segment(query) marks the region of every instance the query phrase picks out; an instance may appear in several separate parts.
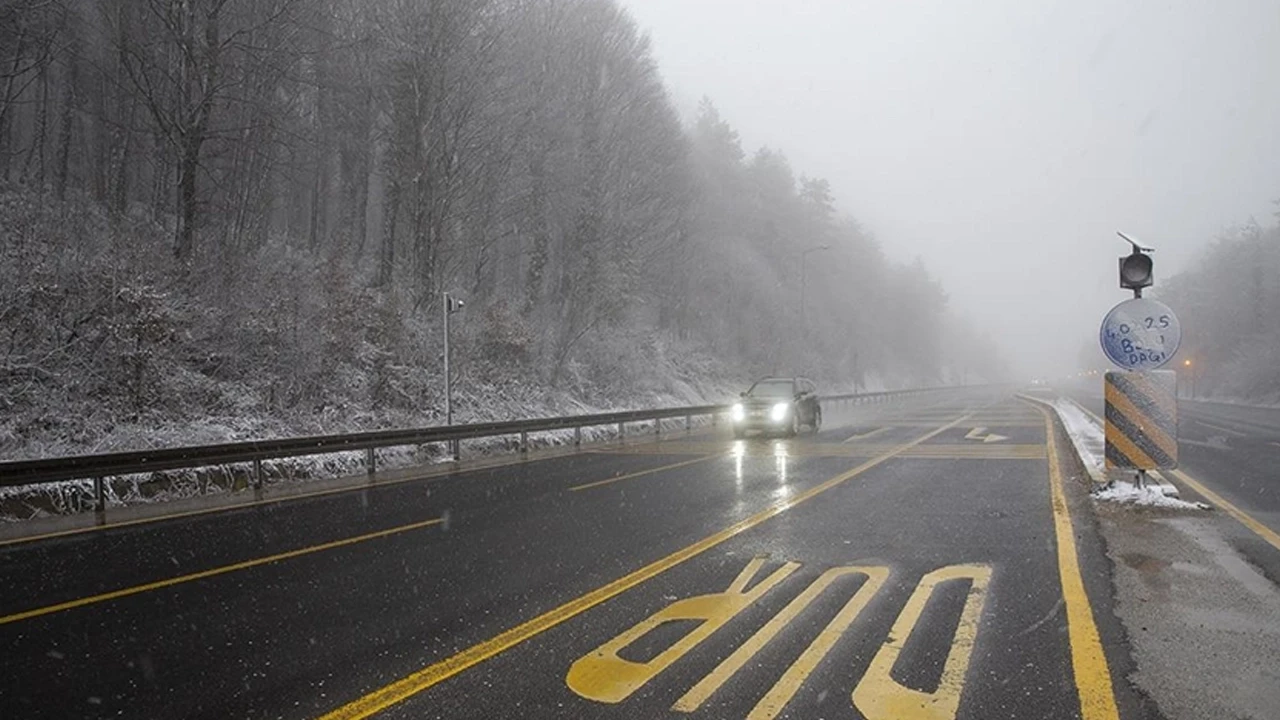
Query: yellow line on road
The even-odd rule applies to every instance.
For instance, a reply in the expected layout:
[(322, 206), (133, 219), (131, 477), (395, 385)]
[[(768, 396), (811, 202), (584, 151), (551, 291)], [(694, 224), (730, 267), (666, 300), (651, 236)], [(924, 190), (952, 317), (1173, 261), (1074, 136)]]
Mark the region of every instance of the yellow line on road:
[(1081, 573), (1072, 523), (1060, 471), (1061, 460), (1057, 449), (1055, 428), (1052, 416), (1043, 407), (1036, 405), (1043, 415), (1049, 453), (1048, 463), (1059, 571), (1067, 615), (1068, 633), (1075, 683), (1077, 688), (1083, 720), (1118, 720), (1119, 714), (1115, 700), (1110, 671)]
[(370, 717), (546, 631), (784, 512), (892, 458), (902, 451), (924, 442), (964, 420), (962, 416), (890, 452), (867, 461), (788, 500), (774, 504), (762, 511), (564, 604), (454, 655), (410, 674), (322, 716), (322, 720), (351, 720)]
[(749, 714), (747, 720), (771, 720), (779, 714), (829, 652), (842, 635), (877, 593), (889, 575), (889, 568), (868, 567), (863, 570), (868, 578), (854, 595), (784, 673), (774, 685), (756, 705)]
[(1172, 474), (1199, 494), (1229, 514), (1278, 550), (1280, 550), (1280, 535), (1198, 481), (1181, 470), (1173, 470)]
[[(875, 655), (851, 696), (854, 706), (869, 720), (952, 720), (956, 717), (992, 571), (988, 565), (958, 565), (938, 569), (925, 575), (905, 604), (889, 632), (888, 638)], [(940, 584), (959, 579), (969, 579), (970, 586), (935, 692), (925, 692), (905, 686), (892, 676), (892, 672), (909, 640), (914, 633), (929, 601)]]
[(725, 455), (722, 453), (718, 453), (657, 467), (584, 484), (571, 487), (570, 491), (579, 491), (602, 486), (622, 481), (707, 461)]
[(168, 587), (293, 558), (431, 526), (442, 522), (441, 518), (432, 519), (331, 542), (302, 548), (286, 552), (136, 586), (113, 591), (0, 617), (0, 625), (20, 621)]
[(748, 720), (756, 720), (756, 716), (772, 718), (782, 709), (829, 648), (824, 641), (831, 635), (838, 637), (876, 593), (889, 575), (889, 568), (850, 566), (830, 569), (821, 575), (696, 685), (677, 700), (671, 709), (688, 713), (696, 710), (773, 639), (834, 582), (844, 576), (858, 574), (867, 578), (855, 595), (847, 604), (838, 621), (849, 620), (833, 633), (825, 633), (818, 639), (819, 648), (810, 653), (813, 657), (803, 664), (801, 670), (789, 674), (782, 690), (775, 689), (779, 696), (770, 702), (764, 716), (754, 711)]

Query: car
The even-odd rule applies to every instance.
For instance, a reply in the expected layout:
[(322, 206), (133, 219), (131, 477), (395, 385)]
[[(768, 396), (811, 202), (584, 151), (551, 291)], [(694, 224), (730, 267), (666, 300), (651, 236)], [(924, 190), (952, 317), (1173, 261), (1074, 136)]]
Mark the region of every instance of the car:
[(740, 400), (731, 407), (731, 415), (734, 437), (741, 439), (754, 430), (768, 435), (779, 434), (794, 438), (805, 425), (815, 432), (821, 427), (822, 411), (815, 384), (809, 379), (797, 377), (767, 377), (759, 380), (739, 396)]

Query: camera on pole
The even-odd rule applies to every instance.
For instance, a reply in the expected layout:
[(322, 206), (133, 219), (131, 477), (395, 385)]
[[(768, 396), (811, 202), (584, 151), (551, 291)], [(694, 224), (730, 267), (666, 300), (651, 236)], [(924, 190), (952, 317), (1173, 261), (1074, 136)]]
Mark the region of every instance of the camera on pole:
[(1119, 257), (1119, 279), (1121, 288), (1134, 291), (1135, 297), (1141, 297), (1143, 288), (1153, 286), (1153, 263), (1150, 253), (1154, 252), (1153, 248), (1143, 246), (1123, 233), (1117, 234), (1132, 245), (1132, 252), (1128, 255)]

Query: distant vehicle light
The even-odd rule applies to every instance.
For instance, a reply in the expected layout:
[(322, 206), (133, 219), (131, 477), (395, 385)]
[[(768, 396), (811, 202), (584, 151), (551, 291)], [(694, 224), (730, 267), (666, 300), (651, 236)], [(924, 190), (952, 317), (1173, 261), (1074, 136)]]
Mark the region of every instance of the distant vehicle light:
[(731, 409), (731, 417), (736, 422), (742, 422), (745, 418), (745, 410), (742, 404), (738, 403), (733, 405)]
[(788, 403), (776, 403), (771, 410), (771, 419), (775, 422), (782, 422), (786, 417), (790, 407)]

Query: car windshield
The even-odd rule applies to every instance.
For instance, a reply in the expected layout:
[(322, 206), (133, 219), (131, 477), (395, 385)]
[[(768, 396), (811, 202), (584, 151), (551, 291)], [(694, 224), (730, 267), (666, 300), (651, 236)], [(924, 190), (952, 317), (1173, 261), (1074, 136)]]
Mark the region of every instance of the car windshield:
[(784, 397), (789, 398), (795, 393), (793, 380), (762, 380), (753, 385), (747, 394), (752, 397)]

